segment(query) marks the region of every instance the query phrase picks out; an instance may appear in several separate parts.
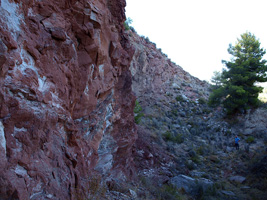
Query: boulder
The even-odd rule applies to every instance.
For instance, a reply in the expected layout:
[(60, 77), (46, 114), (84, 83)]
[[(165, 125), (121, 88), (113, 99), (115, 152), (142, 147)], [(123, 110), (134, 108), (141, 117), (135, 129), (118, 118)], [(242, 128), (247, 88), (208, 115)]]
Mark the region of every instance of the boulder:
[(171, 184), (175, 186), (178, 189), (183, 189), (188, 193), (192, 193), (196, 188), (196, 183), (195, 179), (184, 175), (179, 175), (175, 177), (174, 177), (170, 180)]
[(197, 179), (198, 186), (199, 184), (203, 189), (203, 191), (206, 191), (213, 186), (214, 182), (208, 179), (202, 178), (198, 178), (200, 179)]
[(247, 115), (240, 117), (241, 119), (239, 120), (244, 121), (244, 124), (242, 133), (247, 136), (248, 135), (253, 135), (257, 134), (259, 136), (264, 136), (265, 132), (266, 134), (267, 124), (267, 116), (266, 109), (262, 108), (260, 109), (254, 110), (250, 110)]
[(228, 191), (222, 190), (221, 193), (228, 196), (235, 196), (235, 195), (232, 191)]
[(203, 178), (196, 179), (194, 178), (183, 175), (179, 175), (174, 177), (170, 180), (170, 181), (172, 185), (174, 185), (177, 189), (181, 189), (185, 190), (186, 193), (196, 195), (199, 191), (200, 188), (202, 188), (204, 192), (208, 190), (209, 188), (213, 186), (214, 183), (210, 180)]
[(246, 180), (246, 178), (242, 176), (231, 176), (233, 177), (229, 177), (229, 180), (233, 182), (242, 183)]

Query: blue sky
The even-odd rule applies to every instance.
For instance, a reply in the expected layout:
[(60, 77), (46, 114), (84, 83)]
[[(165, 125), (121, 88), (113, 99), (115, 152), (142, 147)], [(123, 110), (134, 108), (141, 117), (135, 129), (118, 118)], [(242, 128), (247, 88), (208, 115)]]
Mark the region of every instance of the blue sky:
[(243, 32), (249, 31), (254, 34), (260, 41), (263, 48), (267, 49), (267, 29), (266, 25), (267, 15), (267, 0), (163, 0), (126, 0), (127, 4), (126, 11), (126, 16), (131, 18), (133, 21), (132, 25), (139, 34), (148, 37), (153, 42), (173, 61), (191, 74), (203, 80), (210, 80), (214, 71), (220, 71), (223, 67), (220, 60), (229, 60), (230, 56), (227, 51), (227, 49), (230, 43), (234, 44)]

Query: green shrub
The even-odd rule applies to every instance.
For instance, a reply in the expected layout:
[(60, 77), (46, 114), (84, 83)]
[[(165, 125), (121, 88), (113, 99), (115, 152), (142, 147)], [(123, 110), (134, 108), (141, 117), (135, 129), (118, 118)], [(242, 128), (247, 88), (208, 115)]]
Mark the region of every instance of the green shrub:
[(132, 19), (131, 18), (127, 18), (125, 22), (124, 21), (124, 26), (125, 30), (130, 30), (132, 27), (129, 25), (132, 24)]
[(180, 144), (184, 142), (184, 138), (182, 134), (178, 134), (174, 136), (173, 135), (170, 131), (167, 131), (162, 135), (165, 140), (174, 142)]
[(163, 138), (168, 141), (172, 140), (172, 135), (170, 131), (166, 131), (163, 135)]
[(247, 143), (253, 143), (255, 140), (256, 139), (252, 136), (249, 136), (246, 140)]
[(209, 114), (211, 111), (209, 108), (204, 108), (203, 111), (203, 113), (205, 113)]
[(151, 43), (150, 39), (148, 38), (150, 37), (146, 37), (145, 40), (147, 43)]
[(174, 109), (171, 111), (174, 116), (178, 116), (178, 110), (176, 109)]
[(204, 155), (204, 148), (205, 147), (201, 146), (197, 148), (196, 153), (200, 155)]
[(174, 142), (178, 143), (179, 144), (183, 143), (184, 142), (184, 138), (182, 134), (176, 134), (178, 135), (174, 136)]
[(194, 113), (198, 112), (197, 111), (196, 107), (195, 109), (194, 107), (191, 111)]
[(179, 94), (176, 98), (177, 101), (182, 102), (184, 101), (184, 98), (180, 95)]
[(196, 156), (192, 156), (191, 159), (194, 163), (199, 164), (200, 164), (200, 160), (198, 155), (194, 155)]
[(221, 131), (221, 127), (219, 126), (217, 127), (216, 127), (214, 131), (216, 132), (220, 132)]
[(180, 200), (184, 199), (183, 196), (184, 195), (179, 194), (179, 193), (176, 187), (172, 185), (164, 184), (160, 189), (160, 195), (157, 196), (161, 199), (176, 200)]
[(137, 33), (135, 29), (131, 26), (130, 25), (130, 30), (135, 33)]
[(203, 199), (205, 199), (205, 196), (207, 198), (209, 196), (214, 196), (218, 195), (218, 190), (216, 186), (217, 185), (214, 185), (210, 187), (205, 191), (204, 197), (203, 195)]
[(142, 108), (138, 101), (136, 99), (134, 111), (134, 115), (135, 123), (138, 124), (141, 122), (141, 119), (144, 115), (144, 113), (142, 113)]
[(195, 167), (194, 168), (194, 163), (192, 162), (188, 162), (188, 160), (185, 164), (186, 166), (189, 170), (193, 170)]
[(164, 184), (160, 186), (154, 181), (151, 178), (143, 176), (139, 176), (139, 180), (141, 181), (142, 186), (146, 191), (142, 199), (155, 199), (162, 200), (166, 199), (171, 200), (180, 200), (187, 199), (185, 195), (180, 194), (176, 187), (170, 184)]
[[(232, 134), (231, 130), (228, 129), (227, 132), (226, 130), (224, 134), (230, 136)], [(239, 135), (240, 135), (240, 134), (239, 133)]]
[(203, 98), (199, 98), (199, 101), (198, 99), (199, 104), (202, 104), (203, 105), (207, 103), (207, 101)]

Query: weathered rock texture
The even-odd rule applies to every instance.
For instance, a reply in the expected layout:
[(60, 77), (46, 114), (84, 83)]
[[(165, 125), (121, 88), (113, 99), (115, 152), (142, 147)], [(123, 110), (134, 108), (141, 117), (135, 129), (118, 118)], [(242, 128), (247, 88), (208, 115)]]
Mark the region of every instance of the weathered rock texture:
[(154, 43), (150, 42), (148, 38), (143, 38), (137, 35), (132, 32), (129, 32), (129, 36), (131, 43), (136, 49), (133, 59), (131, 63), (131, 71), (133, 78), (133, 87), (134, 92), (140, 101), (142, 101), (144, 106), (150, 105), (152, 101), (156, 102), (163, 101), (171, 102), (174, 96), (182, 94), (185, 98), (190, 100), (195, 101), (201, 97), (203, 98), (207, 98), (209, 94), (208, 90), (209, 86), (207, 82), (199, 80), (198, 78), (191, 76), (188, 72), (184, 71), (181, 67), (172, 62), (169, 58), (158, 49)]
[[(144, 195), (143, 199), (173, 199), (169, 196), (164, 196), (164, 185), (172, 183), (171, 178), (181, 174), (188, 173), (185, 163), (189, 158), (187, 157), (189, 149), (187, 145), (179, 143), (186, 143), (192, 132), (191, 127), (187, 125), (190, 122), (200, 124), (208, 114), (202, 111), (208, 106), (200, 104), (201, 101), (206, 101), (209, 95), (209, 84), (194, 77), (173, 62), (157, 48), (155, 44), (149, 41), (149, 39), (140, 37), (133, 32), (129, 31), (127, 35), (135, 49), (135, 51), (130, 69), (133, 77), (133, 91), (142, 108), (143, 117), (140, 118), (140, 122), (138, 128), (138, 139), (135, 145), (136, 150), (135, 155), (135, 162), (138, 169), (138, 175), (151, 184), (145, 185), (148, 191), (143, 191)], [(153, 198), (146, 193), (150, 190), (151, 194), (156, 194)], [(172, 137), (174, 142), (169, 142)], [(204, 128), (198, 131), (204, 132)]]
[(207, 114), (202, 112), (203, 108), (200, 101), (207, 101), (209, 94), (209, 85), (208, 83), (190, 75), (190, 74), (174, 63), (164, 54), (158, 49), (154, 43), (150, 42), (148, 38), (143, 38), (130, 31), (128, 33), (128, 37), (135, 49), (135, 52), (130, 67), (133, 78), (133, 83), (132, 85), (133, 91), (143, 109), (144, 118), (142, 118), (140, 124), (149, 129), (154, 133), (160, 136), (167, 131), (175, 132), (175, 134), (180, 133), (188, 134), (188, 125), (183, 121), (196, 121), (193, 117), (195, 113), (204, 113), (203, 117), (207, 117)]
[(0, 0), (0, 7), (0, 145), (0, 199), (76, 199), (86, 195), (89, 179), (98, 172), (105, 176), (124, 178), (131, 175), (133, 167), (132, 162), (132, 146), (136, 139), (136, 131), (133, 118), (134, 97), (131, 91), (131, 74), (129, 70), (130, 62), (133, 52), (122, 30), (125, 17), (124, 12), (125, 0), (87, 0), (83, 1), (73, 0), (40, 1), (34, 0)]
[(244, 122), (243, 126), (240, 131), (241, 132), (245, 135), (254, 135), (263, 136), (266, 134), (267, 126), (267, 116), (266, 109), (259, 109), (255, 110), (250, 110), (247, 115), (243, 116), (241, 116), (239, 120), (242, 122)]

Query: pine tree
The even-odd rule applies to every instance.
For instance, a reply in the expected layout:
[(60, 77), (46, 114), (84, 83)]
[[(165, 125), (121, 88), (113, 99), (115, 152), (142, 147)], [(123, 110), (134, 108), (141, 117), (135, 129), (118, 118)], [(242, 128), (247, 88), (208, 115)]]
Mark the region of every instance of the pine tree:
[(217, 105), (222, 103), (229, 115), (238, 112), (246, 111), (248, 108), (257, 106), (259, 102), (258, 97), (259, 93), (262, 91), (262, 87), (256, 85), (256, 83), (263, 82), (267, 82), (267, 67), (266, 63), (267, 61), (262, 58), (266, 52), (263, 48), (260, 47), (260, 41), (252, 34), (248, 32), (242, 34), (240, 40), (239, 38), (234, 46), (230, 44), (228, 49), (228, 53), (232, 55), (232, 59), (229, 61), (222, 60), (226, 67), (221, 74), (222, 84), (219, 88), (215, 89), (211, 95), (209, 101), (210, 105)]

